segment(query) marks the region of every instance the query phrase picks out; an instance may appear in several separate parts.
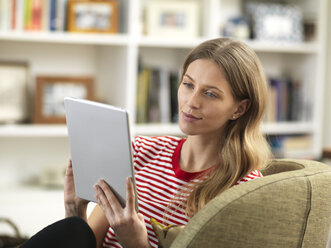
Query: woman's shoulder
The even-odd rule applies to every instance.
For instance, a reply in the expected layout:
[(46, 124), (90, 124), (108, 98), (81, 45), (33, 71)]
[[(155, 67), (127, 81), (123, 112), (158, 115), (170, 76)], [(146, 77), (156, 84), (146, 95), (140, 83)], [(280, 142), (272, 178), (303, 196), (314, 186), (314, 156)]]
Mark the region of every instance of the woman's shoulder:
[(239, 180), (236, 184), (240, 184), (248, 181), (250, 181), (264, 176), (262, 174), (259, 170), (253, 170), (244, 177)]

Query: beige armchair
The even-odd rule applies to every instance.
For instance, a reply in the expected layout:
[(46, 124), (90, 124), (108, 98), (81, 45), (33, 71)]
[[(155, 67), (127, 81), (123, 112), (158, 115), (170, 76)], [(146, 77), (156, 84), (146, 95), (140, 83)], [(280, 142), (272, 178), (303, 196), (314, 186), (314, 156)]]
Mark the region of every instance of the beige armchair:
[(235, 186), (221, 194), (208, 204), (191, 219), (187, 225), (178, 235), (172, 244), (170, 248), (197, 247), (201, 248), (216, 247), (274, 248), (287, 247), (326, 248), (331, 226), (331, 166), (314, 161), (302, 160), (273, 160), (262, 172), (265, 177)]

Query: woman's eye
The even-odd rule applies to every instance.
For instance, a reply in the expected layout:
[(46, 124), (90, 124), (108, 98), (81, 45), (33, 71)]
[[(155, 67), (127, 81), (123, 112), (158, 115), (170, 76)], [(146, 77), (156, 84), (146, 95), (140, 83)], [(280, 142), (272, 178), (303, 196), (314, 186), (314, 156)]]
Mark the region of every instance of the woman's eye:
[(218, 97), (217, 96), (211, 92), (209, 91), (208, 90), (205, 94), (209, 97), (214, 98)]
[(193, 88), (193, 84), (188, 82), (183, 82), (183, 85), (188, 88)]

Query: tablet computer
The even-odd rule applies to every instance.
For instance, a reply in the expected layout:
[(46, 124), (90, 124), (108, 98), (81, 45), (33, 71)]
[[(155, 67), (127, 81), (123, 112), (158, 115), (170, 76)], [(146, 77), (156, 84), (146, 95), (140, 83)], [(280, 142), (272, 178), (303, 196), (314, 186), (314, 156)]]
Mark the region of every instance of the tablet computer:
[(104, 179), (108, 184), (117, 197), (123, 207), (125, 206), (126, 192), (126, 178), (130, 176), (133, 180), (134, 186), (135, 187), (134, 171), (132, 161), (132, 151), (128, 114), (126, 110), (116, 107), (91, 101), (66, 97), (64, 100), (66, 120), (73, 170), (76, 193), (78, 197), (91, 201), (96, 202), (93, 186), (100, 179)]

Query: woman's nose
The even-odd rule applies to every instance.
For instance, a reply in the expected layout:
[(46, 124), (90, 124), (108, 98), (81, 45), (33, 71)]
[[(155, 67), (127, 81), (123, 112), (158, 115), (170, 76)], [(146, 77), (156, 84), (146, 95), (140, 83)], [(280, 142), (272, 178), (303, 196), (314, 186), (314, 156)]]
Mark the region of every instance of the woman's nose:
[(198, 92), (195, 92), (191, 94), (187, 102), (188, 106), (192, 108), (199, 108), (201, 105), (200, 96), (199, 98)]

